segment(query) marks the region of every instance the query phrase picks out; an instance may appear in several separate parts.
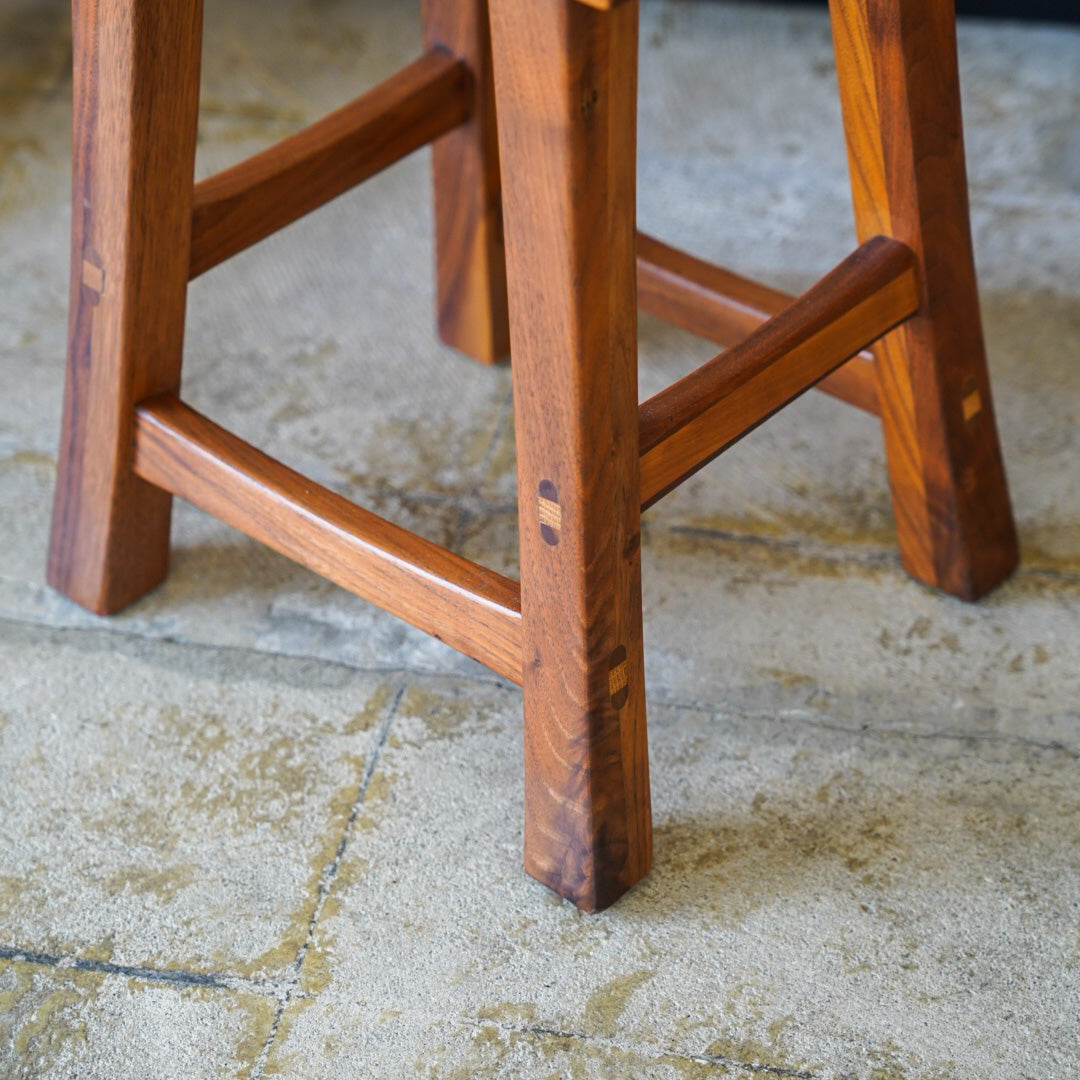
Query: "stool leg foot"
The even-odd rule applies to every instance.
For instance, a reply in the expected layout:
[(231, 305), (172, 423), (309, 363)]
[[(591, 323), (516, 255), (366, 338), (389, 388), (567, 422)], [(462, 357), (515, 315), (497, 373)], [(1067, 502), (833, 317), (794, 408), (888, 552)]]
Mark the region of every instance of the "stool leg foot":
[(149, 3), (138, 0), (75, 0), (73, 7), (74, 57), (74, 138), (72, 256), (68, 358), (58, 475), (49, 551), (49, 583), (95, 613), (116, 612), (159, 583), (166, 572), (171, 498), (131, 473), (133, 405), (150, 394), (178, 390), (189, 257), (191, 205), (198, 98), (202, 2)]
[(960, 106), (953, 5), (935, 0), (831, 0), (833, 30), (860, 242), (880, 233), (903, 241), (913, 249), (920, 263), (922, 306), (919, 313), (877, 346), (883, 424), (899, 542), (905, 567), (915, 578), (964, 599), (975, 599), (1008, 577), (1018, 561), (1018, 548), (991, 397), (972, 254)]
[(433, 144), (438, 322), (441, 340), (479, 361), (490, 365), (508, 357), (510, 348), (499, 165), (487, 0), (424, 0), (422, 7), (426, 48), (444, 47), (466, 60), (474, 76), (474, 107), (471, 119)]
[(647, 872), (652, 855), (642, 646), (634, 233), (637, 0), (605, 13), (570, 0), (491, 0), (511, 296), (520, 527), (525, 725), (525, 862), (528, 873), (588, 911), (611, 904)]

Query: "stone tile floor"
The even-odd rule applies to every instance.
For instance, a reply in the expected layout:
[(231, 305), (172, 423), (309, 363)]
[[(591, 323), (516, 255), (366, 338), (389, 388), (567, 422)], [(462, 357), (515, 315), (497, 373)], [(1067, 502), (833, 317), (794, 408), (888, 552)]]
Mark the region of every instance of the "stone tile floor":
[[(521, 873), (521, 700), (515, 688), (187, 507), (176, 509), (174, 570), (163, 588), (114, 620), (94, 619), (50, 592), (43, 582), (65, 339), (70, 97), (68, 8), (59, 0), (0, 0), (0, 944), (0, 1076), (13, 1078), (389, 1077), (812, 1077), (824, 1080), (1069, 1080), (1080, 1071), (1080, 32), (965, 21), (960, 36), (977, 252), (999, 416), (1024, 550), (1022, 571), (983, 604), (966, 606), (912, 584), (899, 570), (876, 423), (821, 396), (802, 400), (646, 515), (645, 603), (657, 864), (650, 878), (606, 914), (583, 917)], [(468, 556), (513, 573), (516, 535), (509, 372), (474, 367), (436, 344), (432, 328), (429, 180), (423, 153), (195, 284), (189, 309), (185, 396), (196, 406), (334, 489)], [(642, 11), (641, 222), (652, 232), (787, 288), (803, 287), (853, 245), (827, 20), (814, 10), (646, 0)], [(418, 12), (391, 0), (222, 0), (208, 5), (199, 172), (203, 176), (308, 123), (416, 55)], [(643, 318), (641, 391), (650, 394), (709, 355), (709, 347)]]

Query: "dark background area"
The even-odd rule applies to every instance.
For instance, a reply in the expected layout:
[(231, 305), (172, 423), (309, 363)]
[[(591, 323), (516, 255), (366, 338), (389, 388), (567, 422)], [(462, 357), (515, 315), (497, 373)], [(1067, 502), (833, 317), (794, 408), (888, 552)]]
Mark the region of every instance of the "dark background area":
[[(1069, 22), (1080, 24), (1080, 0), (957, 0), (956, 9), (958, 14), (1037, 21)], [(825, 6), (825, 0), (792, 0), (796, 2)]]

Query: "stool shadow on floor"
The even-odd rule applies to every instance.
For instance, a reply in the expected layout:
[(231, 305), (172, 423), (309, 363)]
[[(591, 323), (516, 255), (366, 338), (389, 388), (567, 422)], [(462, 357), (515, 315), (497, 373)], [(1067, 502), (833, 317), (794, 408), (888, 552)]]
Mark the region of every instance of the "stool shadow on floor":
[(844, 917), (875, 916), (897, 925), (914, 924), (941, 903), (1005, 908), (1019, 896), (1034, 909), (1054, 904), (1054, 889), (1046, 886), (1064, 868), (1080, 804), (1073, 782), (1077, 754), (1066, 747), (1007, 735), (966, 738), (940, 734), (879, 734), (869, 758), (850, 763), (850, 755), (816, 788), (765, 783), (740, 809), (658, 814), (655, 869), (630, 903), (676, 910), (680, 916), (739, 925), (756, 920), (770, 921), (770, 907), (790, 917), (793, 904), (809, 913), (822, 904)]

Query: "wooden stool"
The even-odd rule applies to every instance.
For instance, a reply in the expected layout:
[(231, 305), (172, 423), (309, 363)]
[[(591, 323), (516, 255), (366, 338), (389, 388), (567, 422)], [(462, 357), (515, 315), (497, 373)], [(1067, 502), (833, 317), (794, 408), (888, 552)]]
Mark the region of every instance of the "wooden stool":
[[(513, 329), (521, 562), (521, 585), (431, 544), (311, 483), (185, 406), (178, 397), (187, 281), (434, 139), (440, 327), (446, 341), (489, 363), (507, 351), (506, 298), (485, 0), (425, 0), (426, 55), (386, 84), (284, 143), (214, 178), (193, 185), (202, 0), (76, 0), (73, 262), (68, 374), (49, 564), (49, 583), (96, 613), (115, 612), (161, 582), (166, 572), (171, 495), (178, 495), (524, 685), (526, 761), (525, 859), (528, 872), (588, 911), (607, 906), (647, 872), (652, 857), (641, 625), (640, 512), (814, 383), (882, 417), (903, 563), (916, 578), (971, 600), (1002, 580), (1016, 563), (1016, 542), (992, 412), (971, 259), (952, 15), (939, 0), (834, 0), (834, 24), (861, 247), (798, 302), (635, 235), (636, 0), (490, 0)], [(643, 307), (732, 348), (638, 409), (636, 372), (636, 289)]]

